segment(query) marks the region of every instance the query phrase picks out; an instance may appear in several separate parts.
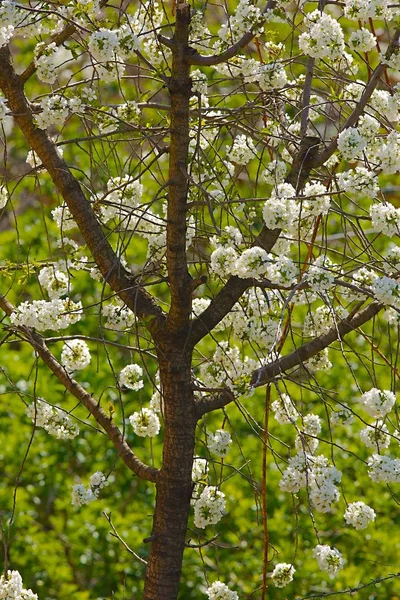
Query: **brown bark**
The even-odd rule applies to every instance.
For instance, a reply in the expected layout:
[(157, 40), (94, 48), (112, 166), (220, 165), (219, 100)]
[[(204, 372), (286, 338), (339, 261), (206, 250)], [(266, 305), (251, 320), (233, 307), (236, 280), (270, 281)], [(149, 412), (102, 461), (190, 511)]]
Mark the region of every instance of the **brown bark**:
[(178, 593), (192, 489), (192, 479), (191, 475), (194, 451), (196, 418), (191, 381), (191, 352), (184, 351), (184, 339), (182, 339), (177, 349), (171, 352), (171, 342), (160, 350), (160, 375), (164, 405), (164, 439), (162, 467), (158, 475), (156, 485), (157, 491), (150, 552), (146, 574), (144, 600), (176, 600)]

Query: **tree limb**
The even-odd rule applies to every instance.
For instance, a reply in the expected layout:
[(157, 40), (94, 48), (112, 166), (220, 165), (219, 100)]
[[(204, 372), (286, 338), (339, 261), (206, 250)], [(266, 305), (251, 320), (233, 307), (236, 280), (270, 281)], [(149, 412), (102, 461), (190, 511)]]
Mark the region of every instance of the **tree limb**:
[[(72, 395), (78, 399), (93, 416), (98, 424), (102, 427), (113, 444), (117, 451), (118, 455), (128, 468), (139, 477), (154, 483), (157, 481), (158, 469), (149, 466), (144, 463), (136, 456), (127, 443), (119, 429), (107, 415), (96, 400), (76, 381), (70, 377), (67, 372), (48, 349), (42, 337), (32, 329), (24, 326), (18, 326), (17, 329), (32, 346), (37, 354), (63, 385)], [(9, 316), (15, 311), (14, 307), (4, 296), (0, 295), (0, 308)]]
[(118, 257), (107, 240), (78, 182), (73, 176), (67, 164), (57, 152), (55, 144), (49, 137), (46, 131), (39, 129), (34, 125), (32, 112), (25, 96), (22, 82), (13, 69), (10, 52), (6, 46), (0, 49), (0, 88), (8, 100), (8, 106), (12, 110), (14, 118), (25, 137), (30, 147), (36, 152), (70, 210), (105, 280), (127, 305), (139, 318), (154, 317), (151, 326), (154, 332), (164, 321), (164, 314), (151, 295), (143, 289), (137, 279), (125, 270)]

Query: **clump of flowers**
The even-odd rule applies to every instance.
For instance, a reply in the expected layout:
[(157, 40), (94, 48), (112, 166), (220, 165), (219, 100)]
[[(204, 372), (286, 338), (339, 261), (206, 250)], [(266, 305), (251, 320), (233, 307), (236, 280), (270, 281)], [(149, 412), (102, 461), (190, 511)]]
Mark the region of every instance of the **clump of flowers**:
[(82, 340), (76, 339), (78, 340), (73, 340), (67, 341), (64, 345), (61, 356), (61, 362), (66, 369), (70, 372), (83, 369), (90, 364), (91, 358), (89, 349), (86, 343)]
[(67, 413), (41, 400), (37, 399), (36, 401), (27, 407), (26, 412), (27, 415), (37, 427), (42, 427), (50, 434), (56, 436), (57, 439), (71, 439), (75, 437), (79, 434), (79, 429), (72, 421)]
[(130, 364), (123, 368), (120, 373), (119, 380), (121, 386), (124, 386), (134, 391), (138, 391), (144, 387), (144, 383), (142, 379), (143, 371), (141, 367), (137, 364)]
[(228, 431), (219, 429), (213, 434), (208, 435), (207, 445), (209, 450), (216, 455), (221, 457), (225, 457), (228, 452), (232, 439), (230, 434)]
[(123, 331), (133, 326), (135, 321), (135, 317), (132, 311), (124, 305), (120, 304), (108, 304), (103, 306), (103, 315), (106, 320), (105, 325), (106, 328), (118, 331)]
[(239, 598), (237, 593), (230, 590), (227, 585), (219, 581), (215, 581), (206, 591), (209, 600), (238, 600)]
[(329, 58), (334, 59), (339, 58), (343, 55), (345, 47), (344, 42), (344, 35), (341, 27), (337, 20), (327, 14), (317, 10), (307, 15), (306, 20), (307, 31), (299, 36), (299, 48), (306, 54), (315, 58)]
[(155, 437), (159, 433), (160, 429), (160, 423), (158, 415), (152, 410), (148, 408), (143, 408), (139, 411), (134, 413), (128, 418), (131, 424), (136, 435), (143, 437)]
[(327, 545), (317, 545), (313, 552), (313, 556), (317, 558), (318, 564), (320, 569), (328, 572), (333, 574), (339, 571), (344, 566), (344, 561), (340, 552), (336, 548), (332, 548)]
[(359, 501), (349, 504), (344, 514), (344, 518), (347, 524), (351, 525), (357, 530), (361, 530), (366, 528), (369, 524), (375, 520), (376, 514), (374, 510), (363, 502)]
[(45, 267), (40, 270), (38, 277), (40, 285), (48, 292), (50, 299), (59, 298), (63, 295), (67, 294), (69, 290), (69, 279), (65, 272), (61, 271), (56, 265), (49, 267)]
[(383, 418), (389, 413), (395, 404), (396, 400), (395, 394), (389, 390), (380, 390), (376, 388), (373, 388), (361, 396), (361, 403), (370, 416), (376, 418)]
[(6, 575), (0, 575), (0, 598), (6, 600), (38, 600), (37, 594), (33, 593), (31, 589), (26, 589), (23, 587), (22, 578), (19, 572), (15, 570), (11, 571), (9, 570)]
[(68, 298), (63, 299), (54, 299), (49, 302), (43, 300), (23, 303), (18, 306), (15, 311), (10, 316), (10, 320), (14, 325), (32, 327), (40, 331), (44, 331), (48, 329), (57, 330), (67, 328), (69, 325), (74, 324), (80, 320), (83, 314), (81, 301), (76, 303)]
[(194, 522), (196, 527), (204, 529), (208, 525), (215, 524), (219, 522), (223, 516), (225, 508), (225, 494), (213, 486), (206, 486), (194, 504)]
[(275, 400), (271, 405), (276, 420), (281, 424), (294, 423), (299, 416), (299, 414), (291, 398), (286, 394), (281, 394), (278, 400)]
[(276, 587), (282, 588), (289, 584), (293, 580), (293, 576), (295, 572), (295, 569), (292, 564), (284, 563), (278, 563), (275, 567), (271, 575), (271, 577)]
[(96, 471), (90, 478), (88, 487), (86, 487), (82, 484), (78, 484), (74, 486), (72, 492), (72, 505), (77, 506), (88, 504), (97, 499), (99, 495), (100, 490), (108, 485), (108, 481), (105, 476), (101, 471)]

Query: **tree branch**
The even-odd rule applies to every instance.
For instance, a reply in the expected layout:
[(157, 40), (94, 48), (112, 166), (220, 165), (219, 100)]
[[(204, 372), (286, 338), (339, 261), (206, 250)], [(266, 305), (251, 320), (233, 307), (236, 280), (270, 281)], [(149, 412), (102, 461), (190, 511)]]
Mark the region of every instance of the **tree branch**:
[(185, 62), (183, 57), (189, 41), (190, 7), (185, 3), (178, 3), (176, 7), (176, 24), (175, 28), (171, 75), (169, 86), (171, 105), (170, 152), (167, 221), (167, 268), (171, 299), (171, 306), (167, 321), (170, 329), (176, 332), (186, 327), (190, 317), (192, 288), (188, 267), (186, 252), (186, 218), (187, 214), (188, 182), (187, 172), (189, 141), (189, 103), (191, 92), (190, 68)]
[[(246, 290), (253, 285), (253, 279), (242, 279), (236, 276), (232, 276), (203, 313), (198, 318), (193, 321), (190, 337), (191, 343), (196, 344), (212, 330), (230, 311)], [(285, 180), (295, 188), (297, 192), (302, 189), (314, 165), (314, 161), (320, 140), (319, 138), (312, 136), (307, 136), (302, 139), (298, 152), (294, 158), (289, 174)], [(261, 246), (267, 253), (272, 250), (281, 232), (281, 229), (275, 229), (271, 230), (264, 225), (261, 231), (254, 241), (252, 246)]]
[[(204, 56), (199, 53), (192, 48), (188, 48), (187, 54), (185, 58), (188, 65), (209, 66), (220, 64), (227, 61), (235, 56), (241, 50), (247, 46), (254, 38), (256, 34), (251, 31), (249, 31), (242, 36), (237, 42), (218, 55)], [(264, 15), (269, 11), (273, 9), (276, 3), (275, 0), (269, 0), (262, 14)], [(165, 38), (159, 40), (165, 44), (166, 42)]]
[[(344, 319), (326, 333), (314, 339), (287, 355), (254, 371), (251, 380), (251, 386), (258, 387), (272, 382), (276, 379), (283, 376), (287, 371), (297, 366), (301, 365), (336, 341), (341, 340), (344, 336), (360, 327), (377, 315), (385, 306), (377, 302), (373, 302), (362, 311), (347, 319)], [(222, 408), (236, 399), (233, 392), (227, 388), (219, 393), (211, 397), (207, 397), (196, 401), (196, 414), (199, 420), (206, 413)]]
[(327, 333), (315, 338), (289, 354), (275, 361), (260, 368), (253, 372), (251, 380), (251, 386), (256, 387), (264, 385), (272, 381), (294, 367), (301, 365), (314, 356), (326, 348), (336, 340), (340, 340), (349, 333), (360, 327), (377, 315), (384, 305), (375, 301), (370, 304), (364, 309), (349, 319), (343, 319), (337, 325), (332, 327)]
[[(354, 126), (361, 115), (365, 108), (379, 82), (381, 76), (387, 67), (386, 63), (380, 63), (376, 68), (363, 92), (359, 101), (355, 109), (345, 123), (341, 131)], [(340, 133), (332, 139), (328, 147), (317, 156), (315, 160), (315, 167), (323, 165), (335, 151), (337, 147), (337, 141)], [(395, 32), (394, 36), (385, 53), (385, 57), (389, 58), (393, 51), (399, 47), (400, 30), (399, 29)]]
[[(119, 429), (107, 415), (94, 398), (77, 382), (69, 376), (67, 372), (48, 349), (42, 337), (32, 329), (24, 326), (18, 326), (16, 329), (23, 334), (24, 338), (31, 344), (35, 351), (41, 359), (68, 391), (82, 403), (88, 411), (92, 414), (96, 421), (104, 430), (116, 449), (119, 456), (129, 469), (139, 477), (154, 483), (157, 481), (158, 469), (149, 466), (144, 463), (136, 456), (127, 443)], [(9, 316), (15, 311), (14, 307), (4, 296), (0, 295), (0, 308)]]
[(70, 210), (105, 280), (135, 314), (140, 318), (155, 317), (150, 325), (155, 332), (164, 321), (164, 314), (151, 295), (141, 287), (137, 279), (127, 272), (121, 264), (120, 260), (108, 242), (78, 182), (73, 176), (67, 164), (58, 154), (55, 145), (49, 137), (46, 131), (35, 127), (31, 110), (25, 96), (22, 82), (13, 69), (10, 52), (6, 46), (0, 49), (0, 88), (8, 100), (8, 106), (12, 110), (14, 118), (18, 124), (30, 147), (36, 152)]

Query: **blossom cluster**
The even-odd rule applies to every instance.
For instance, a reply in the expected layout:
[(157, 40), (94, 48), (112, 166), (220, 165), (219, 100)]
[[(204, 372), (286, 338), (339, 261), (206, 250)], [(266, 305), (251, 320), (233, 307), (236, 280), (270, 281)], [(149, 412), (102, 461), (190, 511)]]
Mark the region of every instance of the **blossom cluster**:
[(221, 457), (225, 457), (228, 452), (232, 439), (230, 434), (227, 430), (217, 429), (214, 434), (209, 434), (207, 440), (207, 445), (210, 452), (217, 455)]
[(344, 561), (340, 552), (336, 548), (332, 548), (327, 545), (317, 545), (313, 552), (313, 556), (317, 558), (318, 564), (320, 569), (329, 573), (335, 573), (341, 569), (344, 565)]
[(77, 425), (73, 423), (71, 419), (67, 413), (56, 407), (41, 400), (37, 399), (36, 401), (28, 406), (26, 410), (27, 415), (37, 427), (43, 427), (49, 434), (53, 435), (58, 439), (71, 439), (75, 437), (79, 434), (79, 429)]
[(143, 374), (143, 371), (140, 365), (134, 364), (130, 364), (123, 368), (120, 373), (119, 377), (119, 381), (120, 385), (130, 389), (134, 391), (137, 391), (144, 387), (144, 383), (142, 378)]
[(302, 488), (307, 487), (309, 491), (309, 497), (314, 507), (320, 512), (329, 512), (331, 509), (331, 505), (339, 500), (340, 494), (335, 484), (340, 482), (341, 478), (341, 472), (334, 467), (329, 465), (328, 459), (322, 455), (314, 457), (301, 450), (298, 454), (293, 457), (289, 458), (289, 465), (285, 470), (279, 485), (282, 490), (293, 493), (297, 492)]
[(96, 471), (90, 478), (88, 487), (82, 484), (77, 484), (73, 486), (72, 495), (72, 499), (71, 503), (75, 506), (80, 506), (88, 504), (92, 502), (98, 498), (101, 489), (108, 485), (108, 481), (105, 476), (101, 471)]
[(208, 588), (206, 592), (209, 600), (237, 600), (240, 598), (236, 592), (229, 590), (228, 586), (220, 581), (216, 581)]
[(25, 589), (23, 585), (22, 578), (19, 572), (15, 570), (12, 571), (8, 570), (7, 573), (0, 576), (0, 598), (3, 600), (38, 600), (37, 594), (33, 593), (31, 589)]
[(77, 339), (71, 340), (64, 343), (63, 349), (61, 355), (61, 364), (70, 372), (83, 369), (90, 364), (91, 358), (90, 352), (88, 346), (85, 341)]
[(196, 527), (204, 529), (206, 526), (215, 524), (220, 521), (224, 514), (226, 502), (225, 501), (225, 494), (219, 490), (214, 486), (206, 486), (200, 494), (194, 505), (194, 522)]
[(17, 326), (25, 326), (35, 328), (40, 331), (44, 331), (48, 329), (57, 330), (64, 329), (77, 322), (81, 319), (83, 312), (81, 302), (74, 302), (68, 298), (63, 299), (54, 299), (48, 302), (43, 300), (21, 303), (10, 316), (11, 322)]

